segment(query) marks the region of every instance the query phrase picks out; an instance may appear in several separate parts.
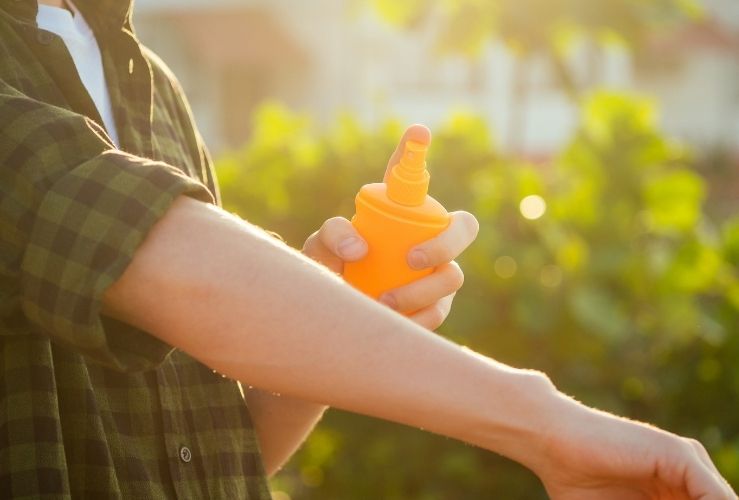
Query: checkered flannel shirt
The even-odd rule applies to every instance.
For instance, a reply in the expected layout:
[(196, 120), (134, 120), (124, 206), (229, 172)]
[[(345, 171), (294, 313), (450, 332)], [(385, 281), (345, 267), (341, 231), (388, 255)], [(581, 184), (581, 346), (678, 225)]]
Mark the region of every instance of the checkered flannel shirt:
[(210, 161), (195, 128), (187, 105), (177, 82), (161, 61), (139, 44), (130, 27), (130, 0), (75, 0), (98, 38), (120, 139), (121, 149), (115, 149), (61, 39), (36, 27), (37, 0), (0, 0), (0, 498), (215, 498), (264, 499), (270, 497), (252, 423), (238, 385), (146, 333), (101, 315), (101, 294), (122, 274), (147, 232), (180, 194), (215, 203), (218, 196)]

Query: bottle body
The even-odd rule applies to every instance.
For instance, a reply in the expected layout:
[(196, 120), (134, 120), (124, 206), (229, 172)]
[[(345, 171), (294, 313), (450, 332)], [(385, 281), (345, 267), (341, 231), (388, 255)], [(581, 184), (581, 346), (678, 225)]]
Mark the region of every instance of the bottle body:
[(387, 185), (382, 183), (364, 185), (356, 197), (356, 213), (351, 222), (368, 244), (368, 252), (365, 258), (358, 262), (346, 264), (344, 270), (345, 280), (369, 296), (376, 299), (384, 292), (409, 283), (432, 273), (434, 269), (414, 270), (408, 264), (407, 259), (409, 251), (415, 246), (431, 239), (443, 231), (449, 225), (449, 216), (446, 210), (433, 198), (426, 196), (424, 202), (417, 206), (405, 206), (392, 201), (387, 194)]

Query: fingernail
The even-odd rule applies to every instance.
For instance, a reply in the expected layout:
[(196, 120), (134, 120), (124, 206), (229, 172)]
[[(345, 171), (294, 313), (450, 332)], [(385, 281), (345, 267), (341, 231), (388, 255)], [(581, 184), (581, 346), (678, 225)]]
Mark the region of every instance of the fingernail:
[(379, 302), (390, 308), (394, 310), (397, 310), (398, 306), (397, 301), (391, 294), (384, 294), (379, 298)]
[(420, 250), (415, 250), (410, 253), (409, 258), (409, 263), (413, 268), (418, 269), (423, 269), (428, 267), (429, 263), (428, 257), (424, 251)]
[(341, 257), (346, 258), (357, 258), (362, 256), (366, 250), (366, 245), (361, 239), (352, 236), (346, 239), (340, 243), (338, 247), (338, 251)]

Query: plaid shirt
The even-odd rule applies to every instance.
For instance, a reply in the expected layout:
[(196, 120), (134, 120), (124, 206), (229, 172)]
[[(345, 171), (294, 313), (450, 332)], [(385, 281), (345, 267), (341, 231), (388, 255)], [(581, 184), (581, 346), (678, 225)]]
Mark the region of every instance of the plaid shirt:
[(98, 38), (121, 143), (119, 151), (113, 147), (95, 107), (81, 82), (62, 39), (36, 27), (37, 0), (0, 0), (0, 365), (0, 498), (220, 498), (263, 499), (270, 497), (252, 423), (238, 385), (151, 336), (100, 314), (102, 294), (123, 272), (147, 232), (180, 194), (215, 203), (218, 197), (211, 164), (177, 82), (163, 63), (139, 44), (130, 27), (130, 0), (75, 0)]

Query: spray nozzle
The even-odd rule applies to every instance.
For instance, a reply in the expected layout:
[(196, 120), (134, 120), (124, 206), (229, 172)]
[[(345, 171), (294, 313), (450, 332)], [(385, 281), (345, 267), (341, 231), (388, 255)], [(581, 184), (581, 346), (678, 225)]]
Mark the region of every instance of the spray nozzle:
[(423, 204), (427, 195), (430, 177), (426, 167), (426, 157), (428, 150), (428, 145), (413, 141), (406, 141), (403, 155), (399, 163), (392, 167), (391, 171), (386, 181), (388, 197), (393, 201), (402, 205), (411, 206), (419, 206)]

